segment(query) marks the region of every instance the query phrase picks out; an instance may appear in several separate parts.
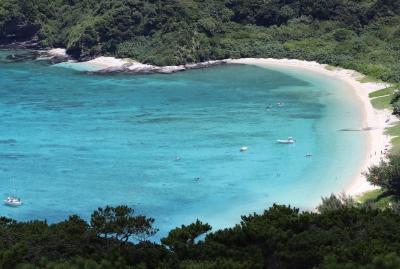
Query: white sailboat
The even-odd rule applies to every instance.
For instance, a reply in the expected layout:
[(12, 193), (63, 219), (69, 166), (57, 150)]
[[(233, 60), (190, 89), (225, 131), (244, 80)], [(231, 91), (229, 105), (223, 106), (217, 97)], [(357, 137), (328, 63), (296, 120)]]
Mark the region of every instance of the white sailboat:
[[(15, 196), (9, 196), (5, 199), (4, 200), (4, 204), (11, 207), (17, 207), (22, 205), (22, 201), (19, 197)], [(14, 189), (14, 193), (16, 194), (16, 190), (15, 183), (13, 180)]]
[(17, 207), (22, 205), (22, 202), (20, 198), (12, 196), (7, 197), (4, 201), (4, 204), (11, 207)]

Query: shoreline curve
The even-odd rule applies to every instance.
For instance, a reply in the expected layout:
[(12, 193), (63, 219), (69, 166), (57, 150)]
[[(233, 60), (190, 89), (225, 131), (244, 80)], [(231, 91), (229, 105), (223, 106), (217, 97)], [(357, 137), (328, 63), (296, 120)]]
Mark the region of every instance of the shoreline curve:
[(377, 188), (369, 183), (363, 174), (367, 171), (369, 167), (379, 164), (381, 161), (386, 159), (384, 152), (385, 149), (390, 149), (391, 145), (391, 137), (385, 134), (385, 129), (398, 120), (389, 110), (378, 110), (373, 107), (369, 97), (369, 93), (388, 87), (391, 84), (379, 82), (373, 82), (363, 83), (359, 80), (366, 76), (353, 70), (345, 69), (334, 67), (328, 69), (328, 65), (303, 60), (262, 58), (243, 58), (239, 59), (230, 59), (227, 63), (234, 64), (242, 64), (255, 65), (260, 67), (269, 68), (279, 67), (300, 69), (322, 74), (338, 79), (347, 84), (349, 89), (352, 89), (361, 102), (363, 107), (364, 115), (363, 129), (368, 132), (368, 145), (367, 154), (362, 162), (362, 166), (357, 169), (357, 176), (352, 179), (344, 191), (347, 195), (358, 196), (363, 193)]
[[(364, 83), (359, 81), (366, 76), (354, 70), (340, 68), (318, 63), (314, 61), (291, 59), (259, 58), (241, 58), (239, 59), (228, 59), (194, 64), (186, 66), (170, 66), (162, 67), (161, 72), (157, 71), (155, 73), (172, 73), (195, 68), (203, 68), (223, 63), (232, 64), (240, 64), (253, 65), (272, 69), (278, 67), (300, 69), (322, 74), (340, 80), (349, 86), (348, 88), (352, 90), (362, 103), (364, 114), (363, 130), (368, 131), (368, 145), (367, 154), (362, 162), (362, 166), (357, 169), (357, 176), (352, 179), (344, 191), (347, 195), (358, 196), (365, 192), (379, 188), (370, 184), (366, 179), (364, 175), (368, 168), (374, 165), (378, 165), (381, 161), (386, 159), (385, 149), (390, 150), (392, 137), (385, 134), (385, 129), (400, 120), (387, 109), (379, 110), (374, 108), (369, 97), (369, 93), (389, 87), (390, 83), (378, 82), (370, 82)], [(131, 59), (120, 59), (112, 57), (99, 57), (90, 61), (79, 63), (87, 66), (97, 67), (100, 73), (112, 73), (116, 71), (124, 71), (129, 64), (129, 71), (140, 73), (149, 73), (159, 67), (139, 63)], [(65, 50), (54, 49), (47, 52), (52, 56), (66, 56)]]

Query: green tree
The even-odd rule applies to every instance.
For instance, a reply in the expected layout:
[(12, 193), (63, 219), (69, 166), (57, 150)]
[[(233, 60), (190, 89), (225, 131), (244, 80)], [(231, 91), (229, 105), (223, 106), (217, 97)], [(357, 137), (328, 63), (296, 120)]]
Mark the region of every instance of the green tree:
[(332, 194), (328, 197), (324, 198), (323, 196), (322, 200), (321, 204), (317, 206), (317, 210), (321, 213), (327, 212), (328, 211), (342, 209), (354, 207), (356, 203), (352, 197), (347, 195), (346, 193), (342, 193), (338, 195)]
[(384, 191), (382, 195), (379, 198), (392, 195), (399, 200), (400, 196), (400, 155), (390, 155), (388, 161), (383, 161), (378, 165), (373, 166), (369, 168), (368, 172), (366, 175), (368, 181), (373, 185), (381, 187)]
[(157, 233), (158, 229), (153, 227), (154, 219), (146, 217), (142, 215), (134, 215), (134, 211), (133, 209), (123, 205), (114, 207), (108, 206), (104, 208), (100, 208), (91, 215), (91, 220), (90, 222), (91, 226), (98, 236), (100, 236), (106, 239), (111, 237), (119, 241), (124, 244), (128, 242), (132, 237), (139, 241), (143, 241)]
[(200, 220), (196, 220), (196, 222), (189, 225), (183, 225), (179, 228), (176, 228), (170, 231), (167, 237), (161, 239), (162, 244), (166, 245), (167, 247), (181, 257), (186, 257), (191, 247), (195, 244), (195, 240), (202, 235), (210, 231), (212, 228), (209, 224), (201, 222)]

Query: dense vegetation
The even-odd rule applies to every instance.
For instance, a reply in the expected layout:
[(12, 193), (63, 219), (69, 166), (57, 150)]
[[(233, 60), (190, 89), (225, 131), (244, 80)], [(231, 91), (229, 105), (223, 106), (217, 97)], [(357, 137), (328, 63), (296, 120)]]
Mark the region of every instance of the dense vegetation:
[(73, 56), (83, 59), (100, 54), (106, 54), (134, 58), (143, 62), (161, 65), (177, 64), (214, 59), (245, 57), (283, 57), (312, 60), (358, 70), (373, 77), (390, 81), (400, 82), (400, 1), (395, 0), (192, 0), (1, 0), (0, 4), (0, 42), (7, 43), (15, 41), (36, 40), (41, 46), (66, 47)]
[[(71, 216), (68, 220), (50, 225), (43, 221), (17, 222), (4, 218), (0, 218), (0, 268), (19, 268), (23, 269), (44, 268), (92, 269), (125, 268), (157, 268), (218, 269), (277, 268), (298, 269), (302, 268), (339, 269), (347, 268), (362, 269), (391, 269), (400, 268), (400, 214), (392, 209), (380, 210), (367, 207), (343, 206), (336, 208), (326, 208), (319, 213), (300, 212), (294, 208), (275, 205), (260, 215), (243, 216), (240, 224), (232, 228), (208, 233), (203, 241), (195, 239), (211, 230), (211, 226), (200, 221), (174, 229), (159, 244), (145, 240), (157, 231), (152, 226), (152, 220), (142, 216), (136, 216), (127, 206), (109, 207), (95, 211), (89, 224), (77, 216)], [(136, 244), (126, 238), (136, 238)]]

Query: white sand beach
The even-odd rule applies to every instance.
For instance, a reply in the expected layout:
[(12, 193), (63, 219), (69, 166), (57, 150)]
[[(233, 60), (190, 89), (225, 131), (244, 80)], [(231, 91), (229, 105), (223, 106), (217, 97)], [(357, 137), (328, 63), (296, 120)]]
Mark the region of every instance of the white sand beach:
[(287, 59), (267, 59), (245, 58), (243, 59), (229, 60), (229, 63), (238, 64), (247, 64), (270, 68), (278, 67), (304, 69), (334, 77), (341, 80), (349, 85), (349, 89), (353, 89), (362, 102), (365, 114), (365, 120), (363, 124), (363, 128), (368, 128), (369, 140), (367, 154), (362, 166), (359, 169), (357, 177), (351, 180), (349, 185), (344, 192), (350, 195), (355, 196), (375, 188), (375, 187), (368, 183), (363, 173), (367, 171), (370, 166), (378, 164), (383, 159), (385, 159), (385, 151), (390, 149), (391, 136), (385, 135), (385, 129), (398, 120), (389, 110), (380, 110), (374, 109), (370, 101), (368, 94), (374, 91), (388, 87), (390, 84), (377, 82), (375, 83), (363, 83), (359, 81), (365, 76), (353, 70), (329, 67), (326, 65), (307, 61)]
[[(224, 63), (228, 60), (219, 60), (196, 63), (174, 66), (159, 66), (141, 63), (133, 59), (127, 58), (118, 58), (106, 56), (101, 56), (91, 60), (79, 62), (75, 60), (71, 60), (59, 63), (54, 66), (70, 68), (79, 71), (88, 72), (97, 72), (102, 71), (105, 73), (121, 72), (144, 73), (161, 73), (168, 74), (186, 70), (207, 67)], [(66, 49), (62, 48), (56, 48), (45, 51), (51, 58), (56, 57), (67, 57)], [(43, 57), (40, 59), (48, 59), (49, 57)]]

